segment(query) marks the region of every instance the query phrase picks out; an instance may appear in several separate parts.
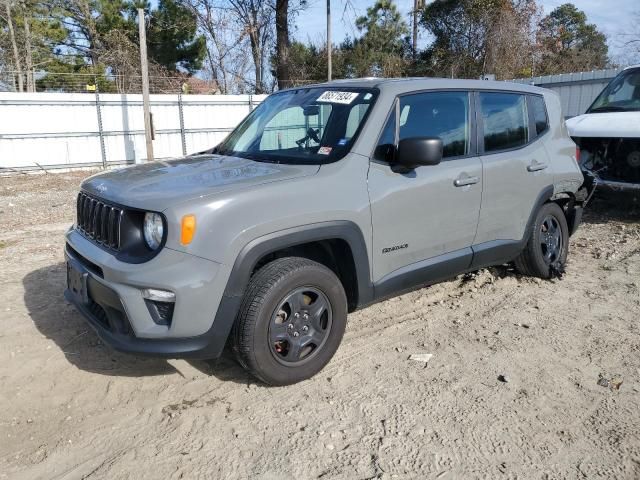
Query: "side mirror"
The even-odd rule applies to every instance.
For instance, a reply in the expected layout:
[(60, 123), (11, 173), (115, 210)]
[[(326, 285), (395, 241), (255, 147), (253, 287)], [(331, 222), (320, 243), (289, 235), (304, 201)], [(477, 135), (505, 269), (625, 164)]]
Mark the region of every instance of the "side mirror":
[(319, 105), (310, 105), (303, 107), (303, 115), (307, 117), (311, 116), (315, 116), (319, 114), (320, 110), (320, 109)]
[(443, 143), (441, 139), (437, 137), (413, 137), (400, 140), (399, 142), (395, 158), (395, 163), (407, 168), (412, 169), (419, 166), (437, 165), (441, 162), (443, 154)]

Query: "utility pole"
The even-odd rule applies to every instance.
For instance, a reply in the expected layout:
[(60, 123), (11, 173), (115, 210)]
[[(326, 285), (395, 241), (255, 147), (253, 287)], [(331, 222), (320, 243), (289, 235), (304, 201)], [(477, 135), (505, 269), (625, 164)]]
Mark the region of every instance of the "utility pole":
[(150, 111), (149, 90), (148, 62), (147, 55), (146, 32), (144, 9), (138, 9), (139, 31), (140, 44), (141, 66), (142, 83), (143, 93), (143, 104), (145, 131), (147, 158), (147, 162), (154, 160), (151, 115)]
[(412, 33), (412, 53), (413, 61), (415, 62), (417, 55), (417, 36), (418, 32), (417, 27), (417, 13), (420, 0), (414, 0), (413, 12)]
[(328, 66), (327, 75), (328, 81), (332, 81), (332, 56), (331, 33), (331, 17), (330, 0), (327, 0), (327, 54)]
[(413, 61), (415, 62), (417, 58), (418, 46), (417, 47), (418, 39), (418, 14), (419, 10), (423, 9), (425, 5), (425, 0), (414, 0), (414, 5), (412, 14), (413, 18), (412, 25), (412, 53)]

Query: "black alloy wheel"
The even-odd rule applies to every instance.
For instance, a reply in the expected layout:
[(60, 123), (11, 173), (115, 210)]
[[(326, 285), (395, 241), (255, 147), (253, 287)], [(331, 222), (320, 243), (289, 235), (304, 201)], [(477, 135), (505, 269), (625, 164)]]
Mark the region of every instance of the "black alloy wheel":
[(274, 312), (269, 328), (269, 337), (271, 351), (277, 360), (286, 364), (298, 364), (308, 361), (314, 357), (324, 345), (330, 333), (332, 324), (332, 308), (325, 294), (317, 288), (308, 286), (296, 289), (286, 295)]

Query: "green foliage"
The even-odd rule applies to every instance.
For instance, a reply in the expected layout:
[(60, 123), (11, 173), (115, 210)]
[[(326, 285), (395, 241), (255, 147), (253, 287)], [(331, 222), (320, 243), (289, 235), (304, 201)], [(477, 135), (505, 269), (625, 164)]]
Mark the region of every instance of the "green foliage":
[(160, 0), (158, 8), (151, 13), (150, 24), (148, 34), (148, 48), (150, 57), (170, 71), (175, 71), (179, 68), (194, 73), (201, 69), (206, 50), (206, 42), (204, 36), (196, 36), (197, 28), (196, 19), (192, 12), (174, 0)]
[(95, 69), (98, 73), (94, 73), (94, 68), (86, 63), (80, 58), (75, 58), (74, 63), (55, 60), (51, 63), (47, 65), (47, 73), (36, 79), (37, 91), (82, 92), (92, 91), (90, 87), (97, 86), (99, 92), (106, 93), (115, 93), (116, 89), (113, 81), (106, 76), (104, 66)]
[(346, 74), (353, 77), (376, 76), (383, 76), (387, 77), (402, 76), (406, 73), (410, 54), (410, 45), (407, 37), (409, 30), (395, 4), (390, 0), (377, 0), (372, 7), (368, 8), (365, 16), (359, 17), (356, 21), (356, 26), (362, 36), (354, 40), (347, 39), (341, 44), (341, 49), (344, 53)]
[[(28, 89), (35, 83), (38, 89), (82, 91), (86, 86), (85, 78), (97, 78), (99, 91), (131, 91), (139, 88), (140, 68), (138, 44), (137, 8), (145, 9), (147, 21), (147, 41), (152, 77), (172, 89), (168, 77), (183, 77), (201, 72), (206, 59), (209, 73), (223, 85), (247, 86), (247, 76), (256, 73), (255, 92), (279, 83), (262, 77), (263, 54), (274, 47), (275, 18), (270, 11), (278, 4), (252, 0), (137, 0), (15, 0), (10, 3), (15, 40), (10, 39), (5, 8), (0, 8), (0, 71), (13, 71), (20, 63)], [(419, 8), (419, 25), (431, 43), (413, 59), (408, 26), (393, 0), (372, 0), (373, 4), (356, 20), (357, 36), (346, 39), (332, 49), (333, 78), (373, 76), (395, 77), (413, 75), (476, 78), (485, 73), (492, 73), (503, 79), (525, 76), (596, 69), (608, 66), (608, 50), (605, 36), (572, 4), (561, 5), (542, 19), (538, 0), (431, 0)], [(326, 46), (290, 41), (280, 28), (280, 50), (286, 52), (286, 69), (280, 64), (280, 74), (292, 79), (283, 83), (296, 85), (325, 81), (327, 69)], [(280, 22), (290, 22), (304, 1), (281, 2)], [(279, 75), (274, 55), (272, 76)], [(14, 42), (19, 52), (17, 62), (13, 51)], [(24, 71), (28, 67), (37, 73), (28, 76)], [(7, 75), (12, 82), (16, 75)]]
[[(201, 69), (206, 50), (205, 38), (197, 35), (198, 26), (194, 14), (178, 0), (161, 0), (153, 10), (148, 0), (21, 0), (12, 3), (12, 22), (20, 55), (21, 67), (25, 68), (29, 53), (35, 71), (48, 71), (49, 75), (35, 74), (37, 89), (81, 91), (86, 88), (84, 74), (97, 74), (100, 91), (106, 91), (114, 88), (109, 82), (109, 77), (113, 74), (139, 75), (137, 8), (144, 8), (148, 16), (147, 41), (151, 67), (157, 73), (161, 71), (194, 73)], [(0, 12), (0, 68), (15, 69), (5, 16), (5, 5)], [(25, 37), (25, 22), (30, 28), (30, 37)]]
[(573, 4), (568, 3), (560, 6), (555, 9), (541, 21), (537, 39), (543, 48), (539, 74), (552, 74), (573, 71), (581, 71), (605, 68), (608, 62), (608, 49), (605, 35), (597, 30), (596, 25), (588, 24), (586, 14), (576, 8)]

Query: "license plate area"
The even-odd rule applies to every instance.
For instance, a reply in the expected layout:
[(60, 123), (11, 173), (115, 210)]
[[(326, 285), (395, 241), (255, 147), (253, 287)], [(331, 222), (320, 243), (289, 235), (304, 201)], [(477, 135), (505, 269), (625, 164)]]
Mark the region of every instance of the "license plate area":
[(88, 272), (82, 270), (71, 261), (67, 261), (67, 288), (77, 301), (83, 304), (88, 304), (87, 285)]

